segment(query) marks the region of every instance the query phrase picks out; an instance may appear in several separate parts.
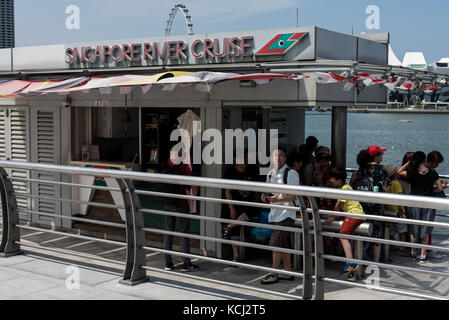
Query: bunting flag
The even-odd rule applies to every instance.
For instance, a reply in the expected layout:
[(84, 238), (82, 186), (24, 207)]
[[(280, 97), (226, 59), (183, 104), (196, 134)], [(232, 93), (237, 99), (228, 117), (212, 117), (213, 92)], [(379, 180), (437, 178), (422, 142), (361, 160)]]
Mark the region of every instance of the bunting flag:
[(35, 91), (35, 92), (40, 93), (54, 93), (66, 91), (69, 89), (84, 83), (88, 81), (91, 77), (77, 77), (75, 78), (70, 78), (59, 82), (53, 83), (51, 83), (36, 90)]
[(18, 93), (21, 97), (26, 97), (44, 94), (36, 91), (46, 86), (60, 82), (59, 80), (45, 80), (43, 81), (32, 81), (30, 85), (29, 85), (19, 92)]
[(345, 77), (333, 74), (334, 73), (330, 73), (316, 72), (317, 80), (316, 82), (322, 84), (336, 83), (341, 82), (345, 80)]
[(413, 83), (412, 82), (409, 82), (401, 84), (401, 86), (396, 87), (396, 89), (403, 90), (411, 90), (413, 86)]
[(1, 83), (0, 84), (0, 97), (9, 98), (20, 97), (20, 95), (16, 95), (14, 94), (22, 90), (31, 84), (31, 81), (17, 80), (11, 80), (13, 81), (9, 81)]
[(389, 82), (382, 84), (390, 91), (395, 91), (396, 89), (396, 84), (394, 83), (387, 83)]
[(377, 84), (382, 84), (386, 83), (386, 80), (379, 79), (373, 78), (370, 78), (366, 79), (362, 81), (365, 85), (365, 86), (369, 87)]
[(310, 76), (300, 75), (291, 74), (293, 75), (289, 75), (287, 78), (287, 79), (292, 80), (302, 80), (308, 78), (310, 78)]
[(428, 94), (432, 93), (440, 88), (436, 87), (437, 86), (425, 86), (424, 89), (424, 93)]

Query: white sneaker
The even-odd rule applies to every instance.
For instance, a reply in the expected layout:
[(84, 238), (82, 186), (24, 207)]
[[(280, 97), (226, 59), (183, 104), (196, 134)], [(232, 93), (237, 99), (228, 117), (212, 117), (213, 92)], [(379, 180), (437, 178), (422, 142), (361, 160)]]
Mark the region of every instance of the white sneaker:
[(443, 257), (443, 256), (439, 254), (439, 253), (435, 251), (431, 251), (428, 255), (430, 258), (437, 259), (442, 259)]
[(418, 261), (419, 264), (425, 264), (427, 262), (428, 258), (426, 255), (420, 255)]

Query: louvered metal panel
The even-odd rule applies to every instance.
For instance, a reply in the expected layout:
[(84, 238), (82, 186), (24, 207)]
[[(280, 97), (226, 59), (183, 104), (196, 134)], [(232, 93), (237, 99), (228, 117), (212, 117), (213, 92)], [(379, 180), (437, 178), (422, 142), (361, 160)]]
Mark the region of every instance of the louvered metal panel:
[(6, 160), (6, 109), (2, 108), (0, 108), (0, 160)]
[[(59, 123), (56, 122), (59, 117), (59, 111), (57, 108), (45, 107), (38, 107), (32, 110), (31, 118), (32, 122), (32, 143), (31, 147), (32, 153), (32, 162), (54, 164), (59, 162)], [(33, 210), (48, 213), (52, 213), (61, 214), (61, 203), (53, 200), (37, 199), (33, 203)], [(33, 193), (43, 196), (54, 197), (60, 197), (60, 186), (52, 184), (36, 183), (33, 186)], [(41, 180), (56, 181), (60, 181), (60, 175), (43, 172), (33, 172), (33, 178)], [(60, 225), (59, 219), (50, 218), (45, 216), (38, 215), (33, 217), (35, 222), (48, 224), (55, 223), (55, 225)]]

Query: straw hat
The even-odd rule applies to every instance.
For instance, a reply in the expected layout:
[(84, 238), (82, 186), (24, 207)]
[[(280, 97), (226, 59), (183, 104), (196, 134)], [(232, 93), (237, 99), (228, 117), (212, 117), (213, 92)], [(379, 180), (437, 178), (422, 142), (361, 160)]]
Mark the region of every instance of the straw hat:
[(387, 171), (387, 176), (390, 177), (392, 176), (397, 172), (398, 168), (393, 164), (389, 164), (385, 167), (386, 173)]

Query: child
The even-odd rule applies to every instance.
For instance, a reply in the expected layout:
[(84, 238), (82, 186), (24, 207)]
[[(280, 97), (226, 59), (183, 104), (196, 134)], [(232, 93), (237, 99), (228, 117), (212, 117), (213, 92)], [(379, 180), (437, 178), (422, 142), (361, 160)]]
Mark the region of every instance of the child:
[[(340, 188), (343, 190), (353, 190), (349, 184), (346, 184), (347, 172), (343, 169), (337, 168), (332, 170), (329, 181), (329, 186), (336, 188)], [(358, 214), (364, 214), (363, 208), (358, 201), (346, 200), (338, 200), (335, 206), (334, 210)], [(340, 234), (352, 234), (353, 232), (365, 219), (357, 218), (345, 217), (343, 224), (340, 230)], [(348, 239), (339, 238), (344, 250), (346, 258), (352, 259), (353, 257), (351, 244)], [(346, 276), (359, 269), (359, 265), (357, 264), (347, 262), (340, 274), (340, 275)], [(325, 222), (326, 226), (330, 223), (335, 220), (335, 216), (328, 216)]]

